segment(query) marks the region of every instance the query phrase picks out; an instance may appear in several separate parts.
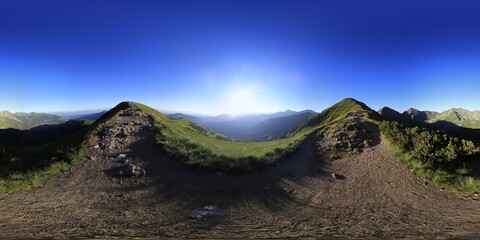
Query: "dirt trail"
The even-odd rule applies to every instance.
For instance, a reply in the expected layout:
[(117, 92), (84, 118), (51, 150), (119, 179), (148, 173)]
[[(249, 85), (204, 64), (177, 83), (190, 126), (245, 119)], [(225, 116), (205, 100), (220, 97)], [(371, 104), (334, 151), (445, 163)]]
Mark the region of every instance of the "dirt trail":
[[(350, 155), (334, 161), (324, 160), (318, 153), (319, 140), (313, 134), (292, 158), (260, 174), (251, 174), (239, 176), (218, 176), (213, 173), (203, 173), (188, 169), (181, 164), (163, 156), (154, 145), (155, 130), (150, 127), (153, 121), (151, 117), (134, 109), (131, 113), (120, 116), (101, 133), (87, 153), (90, 158), (83, 159), (69, 172), (53, 180), (41, 188), (26, 192), (0, 194), (0, 237), (134, 237), (189, 237), (233, 238), (306, 237), (312, 236), (345, 237), (439, 237), (472, 236), (480, 234), (480, 201), (472, 197), (463, 197), (447, 191), (441, 191), (422, 179), (404, 171), (397, 162), (388, 147), (380, 138), (376, 129), (377, 144), (357, 155)], [(124, 165), (126, 159), (146, 169), (146, 175), (136, 178), (117, 178), (115, 169)], [(188, 218), (193, 211), (209, 205), (217, 206), (225, 215), (204, 220)], [(332, 179), (330, 173), (342, 174), (346, 179)]]

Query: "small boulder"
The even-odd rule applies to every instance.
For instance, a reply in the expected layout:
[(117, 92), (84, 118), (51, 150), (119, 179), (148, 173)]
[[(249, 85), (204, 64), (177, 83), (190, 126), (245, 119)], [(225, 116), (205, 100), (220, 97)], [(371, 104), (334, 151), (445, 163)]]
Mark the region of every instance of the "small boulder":
[(139, 177), (145, 175), (146, 173), (144, 169), (136, 165), (132, 164), (126, 164), (126, 165), (120, 168), (118, 172), (118, 175), (121, 177)]
[(335, 173), (332, 173), (331, 175), (332, 179), (336, 179), (343, 180), (345, 179), (345, 176)]

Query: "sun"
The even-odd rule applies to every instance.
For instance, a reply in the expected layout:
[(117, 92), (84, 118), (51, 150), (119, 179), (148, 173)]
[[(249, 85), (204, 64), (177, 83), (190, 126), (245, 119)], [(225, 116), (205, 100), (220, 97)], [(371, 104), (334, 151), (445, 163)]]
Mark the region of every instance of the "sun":
[(232, 89), (226, 94), (222, 104), (225, 112), (233, 114), (250, 113), (258, 111), (259, 103), (255, 91), (252, 87), (252, 83), (250, 83), (244, 87), (239, 87)]

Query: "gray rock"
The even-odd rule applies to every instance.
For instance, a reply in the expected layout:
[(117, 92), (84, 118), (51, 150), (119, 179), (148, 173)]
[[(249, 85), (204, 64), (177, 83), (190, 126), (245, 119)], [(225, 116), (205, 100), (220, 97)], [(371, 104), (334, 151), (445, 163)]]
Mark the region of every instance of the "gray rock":
[(132, 164), (127, 164), (119, 169), (118, 171), (118, 175), (122, 177), (139, 177), (145, 175), (146, 173), (144, 169), (136, 165)]
[(219, 209), (215, 206), (213, 205), (209, 205), (202, 208), (203, 209), (198, 209), (194, 211), (189, 214), (189, 218), (194, 219), (201, 220), (205, 220), (214, 217), (224, 216), (225, 214)]
[(335, 173), (332, 173), (331, 175), (332, 179), (336, 179), (343, 180), (345, 179), (345, 176)]

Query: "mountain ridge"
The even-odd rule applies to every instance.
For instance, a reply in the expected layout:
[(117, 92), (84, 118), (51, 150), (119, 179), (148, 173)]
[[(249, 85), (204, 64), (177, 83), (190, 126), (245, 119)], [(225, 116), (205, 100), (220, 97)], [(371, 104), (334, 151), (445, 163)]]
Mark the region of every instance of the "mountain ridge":
[(0, 129), (6, 129), (11, 128), (24, 130), (29, 129), (42, 125), (52, 125), (64, 123), (68, 121), (68, 119), (55, 115), (51, 114), (32, 112), (27, 113), (23, 112), (18, 112), (12, 113), (8, 111), (0, 111)]
[[(226, 114), (222, 114), (217, 116), (207, 117), (201, 117), (179, 113), (166, 115), (173, 119), (177, 119), (184, 118), (204, 126), (216, 132), (233, 138), (242, 139), (249, 141), (265, 141), (285, 136), (290, 131), (297, 127), (292, 125), (296, 123), (299, 124), (311, 116), (316, 114), (316, 112), (309, 110), (295, 111), (288, 110), (267, 114), (252, 114), (241, 116), (234, 116)], [(269, 126), (264, 121), (272, 120), (274, 124), (273, 127)], [(281, 120), (285, 121), (284, 125), (280, 124)], [(288, 118), (288, 117), (295, 116), (297, 117)]]
[(426, 110), (424, 111), (413, 108), (410, 108), (405, 111), (401, 113), (388, 107), (384, 107), (380, 109), (377, 112), (388, 120), (391, 120), (407, 124), (408, 125), (416, 125), (414, 124), (426, 125), (431, 124), (440, 126), (441, 125), (452, 125), (449, 127), (462, 127), (476, 129), (480, 129), (480, 110), (469, 110), (462, 108), (452, 108), (441, 112), (431, 111)]

